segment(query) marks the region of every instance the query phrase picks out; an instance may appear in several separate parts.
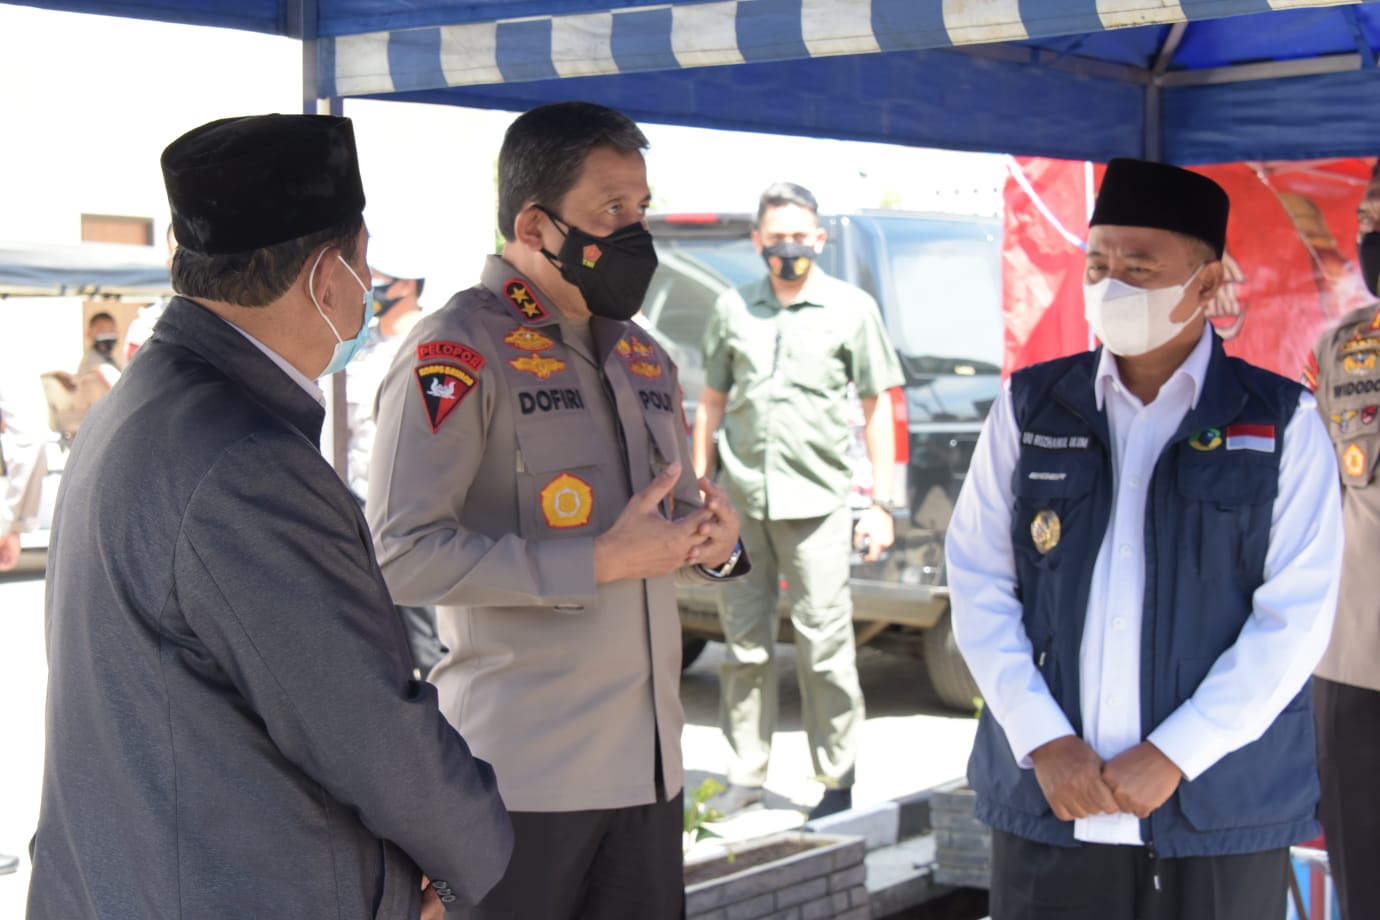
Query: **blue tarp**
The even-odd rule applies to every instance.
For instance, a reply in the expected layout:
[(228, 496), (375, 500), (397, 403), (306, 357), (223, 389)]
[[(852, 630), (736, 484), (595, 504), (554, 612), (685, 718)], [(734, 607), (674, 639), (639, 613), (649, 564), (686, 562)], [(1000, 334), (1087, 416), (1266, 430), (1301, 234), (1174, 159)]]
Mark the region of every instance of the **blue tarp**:
[(314, 44), (319, 95), (384, 98), (512, 109), (576, 97), (609, 103), (647, 121), (1104, 161), (1114, 155), (1143, 155), (1182, 163), (1375, 155), (1380, 149), (1380, 126), (1367, 115), (1380, 90), (1380, 0), (1342, 4), (1304, 0), (833, 0), (618, 0), (135, 0), (38, 0), (28, 5), (294, 34), (300, 21)]

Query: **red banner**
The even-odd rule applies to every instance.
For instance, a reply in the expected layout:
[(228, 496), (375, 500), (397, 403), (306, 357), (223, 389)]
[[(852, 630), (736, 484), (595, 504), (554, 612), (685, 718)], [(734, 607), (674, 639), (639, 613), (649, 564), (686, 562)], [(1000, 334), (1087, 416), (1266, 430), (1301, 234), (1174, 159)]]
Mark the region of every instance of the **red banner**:
[[(1231, 197), (1231, 210), (1224, 261), (1228, 281), (1210, 309), (1210, 316), (1232, 354), (1297, 380), (1310, 349), (1324, 330), (1352, 310), (1371, 302), (1356, 265), (1356, 211), (1371, 172), (1370, 160), (1342, 159), (1323, 161), (1224, 164), (1194, 168), (1220, 183)], [(1037, 158), (1013, 158), (1004, 193), (1003, 284), (1006, 337), (1004, 371), (1089, 348), (1090, 340), (1082, 303), (1083, 251), (1092, 199), (1088, 188), (1100, 182), (1104, 166)]]

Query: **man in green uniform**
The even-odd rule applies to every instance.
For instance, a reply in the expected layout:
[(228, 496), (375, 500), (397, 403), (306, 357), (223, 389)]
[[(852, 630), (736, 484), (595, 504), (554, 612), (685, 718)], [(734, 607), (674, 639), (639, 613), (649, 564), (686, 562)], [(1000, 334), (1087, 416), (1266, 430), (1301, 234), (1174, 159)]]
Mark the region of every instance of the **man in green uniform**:
[[(815, 772), (827, 789), (811, 818), (851, 808), (851, 790), (864, 707), (857, 676), (848, 583), (850, 542), (873, 561), (895, 540), (891, 512), (894, 446), (888, 390), (903, 385), (903, 375), (871, 296), (826, 274), (815, 263), (827, 239), (813, 195), (798, 185), (778, 182), (761, 195), (753, 241), (769, 267), (768, 276), (719, 297), (704, 339), (706, 378), (694, 424), (692, 457), (700, 476), (715, 466), (715, 432), (723, 425), (717, 452), (727, 493), (741, 514), (741, 537), (754, 562), (748, 577), (724, 586), (719, 608), (728, 653), (721, 673), (721, 723), (734, 756), (721, 810), (733, 811), (761, 801), (778, 707), (773, 657), (778, 594), (784, 578), (795, 636), (803, 715)], [(853, 474), (848, 460), (847, 387), (852, 382), (862, 400), (873, 479), (873, 502), (853, 527), (847, 500)]]

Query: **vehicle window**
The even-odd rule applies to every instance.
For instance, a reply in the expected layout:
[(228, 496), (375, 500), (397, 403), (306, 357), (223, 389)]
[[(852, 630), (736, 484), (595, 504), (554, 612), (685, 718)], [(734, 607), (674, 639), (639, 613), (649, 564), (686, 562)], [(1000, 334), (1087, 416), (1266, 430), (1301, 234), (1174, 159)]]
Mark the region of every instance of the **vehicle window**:
[(895, 345), (914, 371), (922, 373), (994, 373), (1000, 370), (1003, 345), (999, 240), (992, 226), (978, 222), (878, 219), (896, 297), (896, 307), (887, 318)]

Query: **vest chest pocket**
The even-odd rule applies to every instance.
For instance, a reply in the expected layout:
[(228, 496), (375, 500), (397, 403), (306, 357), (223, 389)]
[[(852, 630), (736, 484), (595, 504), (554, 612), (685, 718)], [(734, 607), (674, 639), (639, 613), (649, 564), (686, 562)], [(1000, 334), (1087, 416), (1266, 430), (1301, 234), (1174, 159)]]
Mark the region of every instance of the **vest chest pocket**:
[(517, 450), (515, 456), (519, 512), (519, 534), (526, 539), (556, 539), (581, 536), (595, 536), (604, 529), (600, 514), (606, 510), (601, 502), (610, 501), (606, 485), (611, 451), (596, 440), (586, 425), (573, 418), (568, 420), (516, 420)]
[(1100, 545), (1102, 533), (1093, 534), (1091, 499), (1096, 482), (1101, 473), (1100, 454), (1083, 451), (1077, 454), (1065, 452), (1023, 451), (1013, 475), (1014, 508), (1012, 534), (1019, 575), (1026, 565), (1045, 572), (1056, 570), (1066, 555), (1074, 554), (1075, 559)]
[(1234, 572), (1241, 580), (1241, 590), (1254, 590), (1263, 576), (1263, 565), (1268, 543), (1274, 501), (1278, 493), (1278, 469), (1272, 459), (1243, 452), (1239, 459), (1212, 458), (1215, 462), (1183, 463), (1177, 473), (1177, 493), (1184, 502), (1175, 539), (1188, 550), (1179, 557), (1190, 556), (1189, 566), (1199, 578), (1210, 580), (1220, 587), (1223, 575)]

